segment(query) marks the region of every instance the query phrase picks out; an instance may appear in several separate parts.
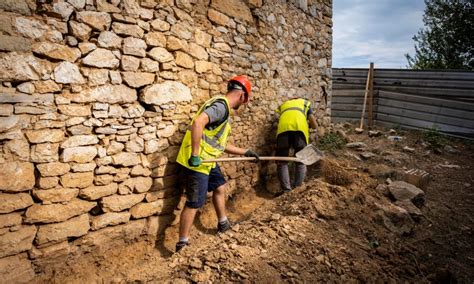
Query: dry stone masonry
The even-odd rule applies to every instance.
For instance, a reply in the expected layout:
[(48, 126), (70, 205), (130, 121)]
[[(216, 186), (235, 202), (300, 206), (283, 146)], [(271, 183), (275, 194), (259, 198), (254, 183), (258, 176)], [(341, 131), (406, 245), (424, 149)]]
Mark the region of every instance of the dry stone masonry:
[[(271, 155), (270, 143), (274, 141), (276, 117), (274, 111), (281, 102), (293, 96), (305, 96), (314, 102), (321, 132), (330, 123), (332, 8), (331, 0), (96, 0), (0, 0), (0, 280), (27, 281), (46, 266), (118, 240), (131, 241), (144, 237), (155, 238), (164, 224), (173, 220), (181, 196), (175, 187), (177, 181), (175, 158), (187, 125), (201, 103), (213, 96), (225, 93), (227, 79), (236, 74), (246, 74), (253, 83), (253, 100), (234, 114), (231, 142), (242, 147), (250, 147)], [(259, 182), (258, 166), (240, 163), (223, 165), (232, 192), (242, 191)]]

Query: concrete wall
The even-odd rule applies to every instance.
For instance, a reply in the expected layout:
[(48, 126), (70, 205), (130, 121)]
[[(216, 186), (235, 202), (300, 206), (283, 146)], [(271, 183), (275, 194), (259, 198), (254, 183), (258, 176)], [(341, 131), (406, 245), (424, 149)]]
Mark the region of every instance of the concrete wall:
[[(251, 147), (268, 154), (268, 144), (274, 139), (275, 109), (281, 102), (294, 95), (305, 96), (315, 102), (321, 129), (328, 126), (331, 85), (332, 1), (192, 0), (56, 0), (52, 1), (9, 0), (0, 2), (0, 279), (24, 280), (32, 277), (34, 268), (39, 271), (48, 264), (61, 261), (70, 254), (77, 255), (114, 240), (134, 240), (145, 235), (155, 237), (158, 230), (169, 223), (180, 197), (174, 186), (176, 182), (176, 168), (174, 160), (187, 124), (201, 103), (212, 96), (225, 93), (226, 81), (235, 74), (247, 74), (253, 83), (253, 98), (251, 103), (234, 114), (231, 142), (242, 147)], [(230, 190), (248, 188), (258, 182), (258, 165), (227, 164), (223, 169), (229, 179)]]

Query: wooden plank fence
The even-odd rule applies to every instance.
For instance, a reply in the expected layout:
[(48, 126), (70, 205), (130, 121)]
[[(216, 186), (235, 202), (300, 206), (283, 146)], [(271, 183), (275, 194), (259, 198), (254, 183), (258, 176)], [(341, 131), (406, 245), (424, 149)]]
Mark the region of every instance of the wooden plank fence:
[[(428, 71), (393, 69), (374, 69), (373, 102), (373, 114), (375, 125), (387, 127), (399, 127), (418, 129), (427, 129), (435, 127), (445, 134), (474, 138), (474, 72), (454, 71)], [(355, 122), (360, 120), (361, 115), (368, 69), (333, 68), (333, 90), (331, 104), (331, 114), (333, 122), (350, 121)]]

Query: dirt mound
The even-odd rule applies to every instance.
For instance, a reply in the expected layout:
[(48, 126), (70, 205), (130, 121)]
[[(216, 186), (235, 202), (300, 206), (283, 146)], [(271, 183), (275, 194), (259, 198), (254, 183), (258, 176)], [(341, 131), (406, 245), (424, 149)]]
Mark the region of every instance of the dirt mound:
[[(450, 153), (432, 154), (416, 136), (407, 135), (402, 144), (390, 141), (384, 137), (372, 138), (354, 135), (350, 141), (362, 140), (367, 146), (362, 150), (344, 149), (332, 153), (335, 158), (326, 158), (320, 166), (310, 169), (306, 184), (276, 199), (262, 190), (249, 189), (228, 201), (229, 216), (235, 223), (231, 231), (218, 236), (215, 229), (216, 219), (212, 209), (204, 209), (195, 223), (191, 238), (191, 244), (178, 254), (172, 254), (178, 226), (167, 228), (165, 240), (152, 245), (148, 242), (115, 244), (108, 250), (93, 252), (77, 260), (68, 260), (64, 266), (53, 268), (38, 278), (38, 282), (54, 280), (60, 282), (91, 282), (96, 281), (120, 283), (134, 281), (148, 281), (165, 282), (169, 280), (187, 282), (336, 282), (420, 282), (467, 283), (474, 279), (473, 231), (474, 225), (474, 192), (471, 187), (474, 182), (474, 150), (461, 144), (453, 144), (463, 155)], [(425, 190), (426, 202), (422, 208), (404, 207), (405, 203), (391, 201), (385, 181), (388, 177), (399, 178), (399, 174), (412, 167), (423, 169), (431, 174), (431, 182)], [(369, 159), (357, 158), (361, 151), (375, 154)], [(416, 150), (408, 154), (402, 150), (405, 145)]]

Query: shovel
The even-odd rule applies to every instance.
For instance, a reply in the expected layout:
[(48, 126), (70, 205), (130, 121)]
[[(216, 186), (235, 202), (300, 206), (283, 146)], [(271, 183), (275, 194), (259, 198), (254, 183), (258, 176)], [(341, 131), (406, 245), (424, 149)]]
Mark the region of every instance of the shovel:
[[(319, 161), (323, 156), (322, 152), (313, 145), (311, 143), (294, 155), (297, 157), (288, 157), (266, 156), (260, 156), (258, 160), (269, 161), (281, 161), (294, 162), (298, 162), (302, 163), (306, 165), (311, 165)], [(233, 157), (229, 158), (222, 158), (203, 160), (202, 163), (225, 162), (250, 161), (256, 160), (256, 157)]]

